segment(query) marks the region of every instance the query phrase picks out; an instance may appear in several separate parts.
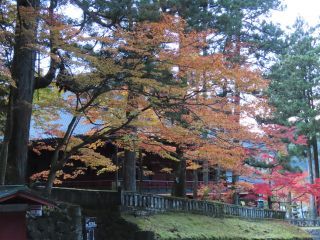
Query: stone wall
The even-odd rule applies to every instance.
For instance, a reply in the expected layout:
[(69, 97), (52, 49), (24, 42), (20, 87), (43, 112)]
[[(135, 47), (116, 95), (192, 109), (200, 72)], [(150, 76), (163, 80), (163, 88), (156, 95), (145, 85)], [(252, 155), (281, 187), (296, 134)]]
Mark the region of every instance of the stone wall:
[(56, 187), (52, 189), (51, 197), (56, 200), (67, 202), (79, 205), (83, 208), (96, 209), (114, 209), (121, 205), (121, 193), (116, 191), (100, 190), (79, 189), (71, 188), (64, 188)]
[(34, 217), (27, 214), (28, 240), (83, 240), (82, 221), (81, 207), (73, 205), (59, 204), (58, 208), (52, 209), (43, 209), (43, 215), (38, 217)]

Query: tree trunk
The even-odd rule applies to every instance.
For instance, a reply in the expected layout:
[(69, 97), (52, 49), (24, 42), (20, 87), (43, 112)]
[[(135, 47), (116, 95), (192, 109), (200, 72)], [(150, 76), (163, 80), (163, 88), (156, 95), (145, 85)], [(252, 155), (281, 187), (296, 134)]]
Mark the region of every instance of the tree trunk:
[(315, 176), (313, 177), (318, 178), (319, 178), (319, 162), (318, 151), (317, 138), (318, 137), (314, 136), (312, 138), (312, 144), (314, 160), (314, 168)]
[(116, 165), (117, 168), (116, 173), (116, 180), (115, 178), (116, 182), (115, 180), (116, 184), (116, 189), (118, 189), (119, 185), (119, 167), (118, 152), (118, 148), (119, 147), (115, 146), (114, 161)]
[(269, 196), (267, 197), (268, 209), (272, 210), (272, 205), (273, 205), (271, 196)]
[(197, 199), (198, 191), (198, 169), (194, 169), (196, 170), (193, 170), (193, 199)]
[(221, 174), (221, 170), (220, 166), (217, 166), (215, 169), (215, 183), (219, 183), (220, 182)]
[(136, 191), (136, 155), (135, 151), (127, 150), (125, 150), (124, 155), (123, 176), (124, 174), (124, 184), (123, 186), (125, 191)]
[[(46, 192), (45, 192), (49, 197), (51, 194), (52, 188), (54, 184), (55, 178), (56, 180), (57, 171), (62, 169), (62, 168), (64, 164), (61, 162), (60, 161), (64, 160), (66, 152), (65, 154), (64, 152), (62, 157), (60, 155), (60, 152), (62, 144), (62, 143), (60, 143), (54, 152), (51, 160), (51, 164), (49, 173), (48, 178), (46, 184)], [(60, 157), (61, 157), (61, 159), (59, 159)]]
[[(67, 157), (66, 148), (64, 145), (68, 145), (70, 139), (73, 133), (81, 118), (78, 116), (73, 116), (73, 117), (69, 124), (66, 132), (63, 138), (56, 147), (52, 157), (51, 160), (50, 170), (47, 181), (46, 186), (46, 194), (49, 196), (51, 193), (54, 182), (56, 177), (57, 171), (62, 169), (68, 159)], [(63, 148), (64, 146), (64, 150), (62, 150)]]
[[(308, 169), (309, 171), (309, 180), (312, 185), (314, 182), (314, 173), (312, 157), (311, 151), (311, 147), (309, 144), (307, 147)], [(311, 218), (316, 218), (317, 214), (316, 208), (315, 206), (316, 200), (315, 202), (315, 197), (316, 196), (312, 195), (310, 197), (310, 214)]]
[(204, 185), (208, 185), (209, 183), (209, 165), (207, 160), (204, 160), (203, 163), (202, 167), (203, 169), (202, 174), (203, 172), (203, 181)]
[(139, 152), (139, 192), (142, 193), (143, 176), (143, 157), (141, 149)]
[(234, 191), (233, 196), (233, 203), (237, 205), (239, 205), (239, 194), (237, 192), (236, 185), (235, 187), (236, 184), (239, 180), (239, 176), (234, 174), (233, 172), (232, 174), (232, 187)]
[(288, 217), (290, 220), (292, 217), (292, 195), (290, 191), (288, 194), (287, 203), (288, 201), (287, 205), (287, 209)]
[(25, 0), (17, 0), (17, 22), (15, 32), (15, 42), (13, 59), (11, 73), (16, 86), (13, 86), (11, 92), (13, 100), (12, 123), (13, 124), (12, 133), (8, 147), (8, 170), (7, 175), (9, 183), (14, 184), (26, 184), (26, 171), (28, 152), (29, 131), (32, 111), (32, 102), (34, 90), (35, 76), (35, 71), (36, 50), (33, 48), (36, 43), (36, 37), (37, 15), (35, 10), (39, 5), (39, 0), (33, 0), (29, 1)]
[(13, 111), (12, 102), (12, 94), (10, 93), (9, 97), (8, 108), (7, 112), (6, 121), (5, 132), (3, 142), (1, 146), (0, 153), (0, 184), (3, 185), (5, 184), (6, 171), (7, 167), (8, 153), (8, 149), (12, 133), (12, 109)]
[(172, 195), (178, 197), (185, 197), (186, 195), (186, 160), (184, 159), (182, 150), (179, 148), (177, 148), (176, 153), (177, 151), (178, 159), (180, 159), (180, 160), (177, 165), (177, 167), (175, 173), (175, 177), (173, 185)]

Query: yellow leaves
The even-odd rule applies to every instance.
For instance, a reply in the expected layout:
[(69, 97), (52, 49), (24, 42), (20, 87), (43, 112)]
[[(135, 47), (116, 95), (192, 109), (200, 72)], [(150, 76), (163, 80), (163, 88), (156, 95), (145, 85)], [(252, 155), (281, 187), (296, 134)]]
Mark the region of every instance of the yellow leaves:
[(200, 167), (202, 166), (197, 163), (191, 160), (188, 160), (187, 163), (187, 170), (196, 170), (202, 168)]
[(79, 152), (75, 155), (70, 158), (77, 161), (81, 161), (84, 164), (86, 168), (90, 168), (96, 170), (98, 175), (103, 173), (106, 172), (113, 172), (117, 170), (119, 168), (113, 164), (111, 159), (104, 156), (99, 153), (95, 152), (93, 149), (89, 148), (83, 148), (79, 150)]
[(150, 171), (152, 170), (143, 169), (143, 176), (147, 176), (146, 177), (154, 175), (154, 172)]
[(74, 137), (72, 136), (69, 141), (66, 147), (66, 152), (68, 152), (74, 147), (82, 143), (83, 141), (83, 140), (77, 137)]
[(105, 144), (105, 142), (101, 140), (97, 140), (97, 141), (90, 144), (89, 144), (88, 148), (95, 150), (99, 147), (103, 147)]
[[(55, 185), (64, 183), (62, 182), (69, 179), (74, 179), (81, 175), (85, 174), (85, 172), (83, 168), (79, 168), (74, 170), (69, 173), (66, 173), (61, 170), (57, 171), (55, 181), (54, 179), (54, 183)], [(48, 179), (49, 173), (50, 172), (47, 170), (31, 175), (30, 180), (34, 182), (39, 181), (44, 182)]]
[(164, 167), (166, 168), (162, 168), (160, 171), (160, 172), (168, 174), (171, 174), (173, 170), (174, 169), (170, 168)]

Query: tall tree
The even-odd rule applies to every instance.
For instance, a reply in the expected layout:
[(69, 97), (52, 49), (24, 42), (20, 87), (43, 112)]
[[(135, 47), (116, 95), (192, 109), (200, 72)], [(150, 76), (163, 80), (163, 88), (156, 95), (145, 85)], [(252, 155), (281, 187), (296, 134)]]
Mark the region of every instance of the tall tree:
[[(10, 98), (7, 119), (6, 129), (1, 151), (0, 161), (1, 167), (1, 184), (4, 184), (5, 169), (8, 168), (7, 175), (9, 183), (22, 184), (26, 183), (26, 170), (29, 134), (32, 110), (32, 102), (35, 89), (48, 86), (55, 76), (55, 72), (58, 66), (57, 60), (54, 56), (57, 50), (54, 46), (54, 42), (56, 33), (49, 29), (49, 35), (48, 40), (49, 44), (48, 48), (51, 55), (50, 67), (46, 75), (37, 75), (35, 66), (39, 40), (38, 38), (40, 19), (47, 26), (53, 26), (54, 20), (54, 10), (57, 6), (57, 0), (51, 0), (47, 10), (41, 11), (41, 5), (39, 0), (30, 1), (18, 0), (16, 3), (15, 20), (14, 39), (11, 43), (14, 43), (12, 61), (5, 62), (9, 67), (12, 79), (10, 90)], [(3, 31), (9, 35), (10, 29), (7, 28)], [(7, 160), (10, 161), (7, 168)]]
[(297, 126), (301, 133), (309, 137), (309, 146), (313, 148), (315, 164), (315, 170), (316, 178), (319, 178), (319, 169), (316, 139), (316, 136), (319, 131), (317, 122), (318, 108), (316, 103), (319, 98), (317, 90), (319, 83), (318, 77), (320, 68), (318, 56), (319, 50), (318, 39), (312, 35), (316, 29), (306, 29), (305, 23), (299, 18), (294, 26), (294, 32), (288, 38), (289, 44), (285, 54), (281, 55), (278, 63), (273, 66), (269, 77), (271, 80), (269, 91), (270, 101), (276, 108), (276, 120), (280, 123), (286, 125), (292, 125)]
[[(319, 178), (319, 166), (318, 155), (317, 136), (319, 130), (317, 117), (319, 113), (317, 102), (319, 99), (318, 87), (319, 89), (319, 80), (318, 78), (320, 69), (319, 54), (319, 40), (314, 33), (317, 29), (308, 28), (302, 19), (298, 19), (294, 26), (293, 33), (288, 36), (288, 46), (285, 50), (284, 54), (280, 55), (279, 60), (272, 68), (269, 77), (271, 81), (269, 89), (270, 103), (276, 107), (275, 117), (275, 121), (281, 124), (289, 126), (296, 126), (300, 133), (306, 135), (308, 138), (307, 152), (309, 157), (313, 159), (314, 168), (310, 173), (315, 172), (315, 178)], [(309, 154), (311, 148), (313, 151), (313, 158), (311, 153)], [(314, 183), (314, 178), (310, 180)]]

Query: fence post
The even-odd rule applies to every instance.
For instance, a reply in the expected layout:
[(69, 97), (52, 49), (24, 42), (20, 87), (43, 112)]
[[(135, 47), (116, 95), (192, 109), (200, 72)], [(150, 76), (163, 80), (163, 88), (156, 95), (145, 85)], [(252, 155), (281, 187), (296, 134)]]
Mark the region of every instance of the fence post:
[(125, 203), (124, 202), (123, 196), (124, 198), (122, 188), (119, 186), (117, 189), (117, 199), (119, 207), (120, 206)]

